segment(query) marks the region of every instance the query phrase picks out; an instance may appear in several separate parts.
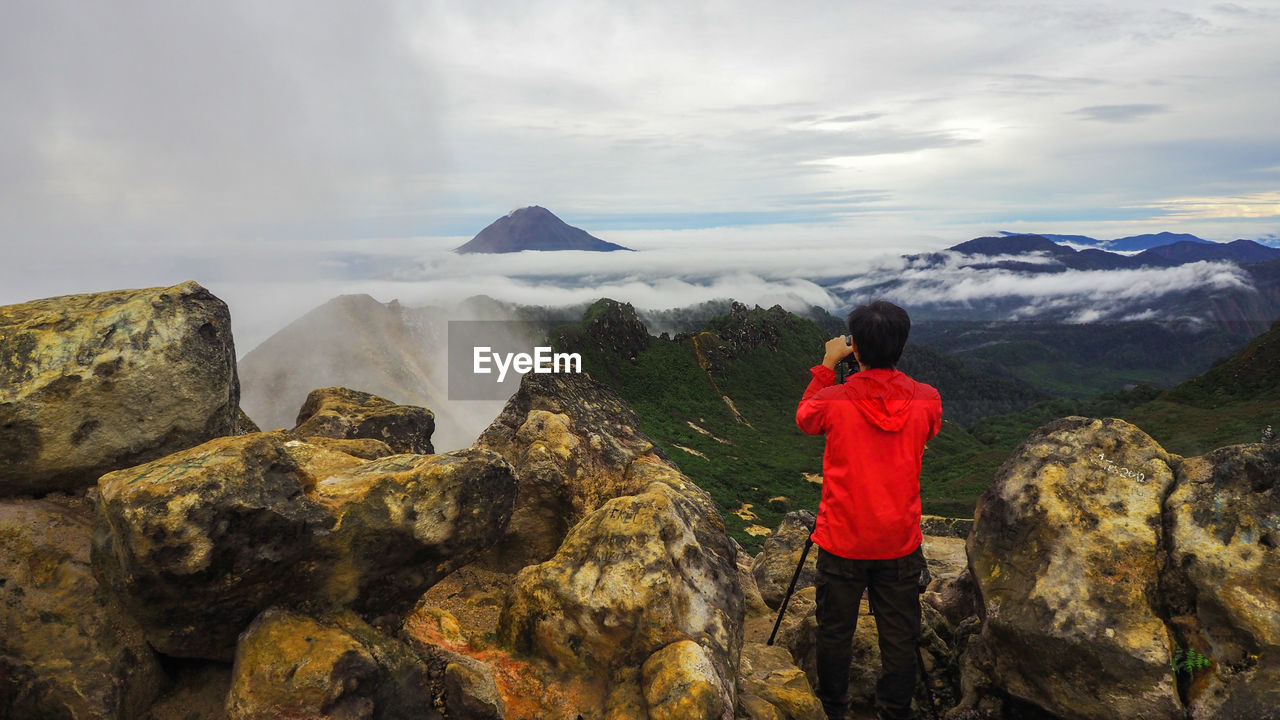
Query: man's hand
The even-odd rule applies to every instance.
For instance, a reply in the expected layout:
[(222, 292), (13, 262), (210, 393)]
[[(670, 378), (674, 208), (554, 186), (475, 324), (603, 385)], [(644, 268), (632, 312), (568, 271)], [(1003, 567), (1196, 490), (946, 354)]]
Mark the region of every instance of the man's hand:
[(825, 355), (822, 364), (828, 368), (834, 370), (837, 363), (852, 353), (856, 354), (856, 347), (845, 343), (844, 336), (838, 336), (832, 338), (825, 343)]

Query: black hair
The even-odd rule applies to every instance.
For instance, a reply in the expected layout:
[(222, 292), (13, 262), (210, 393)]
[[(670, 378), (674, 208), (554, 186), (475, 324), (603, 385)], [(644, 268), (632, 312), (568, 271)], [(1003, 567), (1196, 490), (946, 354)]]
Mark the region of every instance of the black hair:
[(856, 307), (847, 317), (847, 327), (858, 352), (861, 364), (869, 368), (892, 368), (897, 364), (906, 342), (910, 328), (910, 317), (903, 308), (883, 300), (876, 300), (868, 304)]

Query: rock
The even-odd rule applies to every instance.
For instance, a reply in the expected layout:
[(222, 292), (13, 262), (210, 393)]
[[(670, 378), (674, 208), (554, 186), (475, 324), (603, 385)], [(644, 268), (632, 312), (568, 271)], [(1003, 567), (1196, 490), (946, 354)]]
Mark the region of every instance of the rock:
[(704, 648), (717, 675), (707, 680), (718, 686), (726, 720), (732, 717), (734, 690), (732, 679), (742, 641), (743, 601), (731, 545), (720, 516), (709, 496), (667, 465), (654, 461), (633, 464), (629, 474), (649, 481), (642, 494), (619, 497), (604, 503), (574, 527), (554, 557), (543, 564), (526, 567), (517, 575), (508, 605), (502, 613), (497, 636), (506, 647), (544, 657), (568, 671), (605, 677), (620, 668), (641, 665), (656, 652), (678, 641), (691, 640)]
[(363, 438), (385, 442), (395, 453), (430, 454), (434, 452), (431, 441), (435, 426), (434, 414), (429, 410), (421, 407), (398, 405), (376, 395), (340, 387), (328, 387), (315, 390), (310, 393), (299, 412), (294, 430), (298, 435), (348, 439)]
[(65, 296), (0, 307), (0, 495), (32, 495), (89, 487), (106, 472), (151, 460), (237, 431), (239, 389), (229, 313), (225, 304), (193, 281), (170, 287)]
[(373, 615), (405, 611), (426, 589), (500, 537), (514, 502), (515, 484), (508, 463), (492, 452), (473, 448), (440, 455), (395, 455), (368, 461), (310, 444), (285, 431), (222, 438), (148, 464), (104, 475), (99, 481), (100, 503), (94, 542), (94, 569), (146, 630), (148, 640), (160, 651), (172, 656), (230, 660), (238, 634), (265, 608), (311, 600), (340, 603)]
[(927, 604), (941, 614), (952, 628), (958, 627), (963, 621), (976, 615), (978, 606), (975, 586), (971, 575), (967, 569), (950, 581), (935, 581), (922, 597)]
[(925, 534), (922, 541), (922, 548), (932, 582), (940, 585), (956, 579), (968, 569), (968, 560), (965, 540), (960, 538), (933, 536)]
[(481, 435), (475, 445), (496, 451), (511, 463), (520, 484), (519, 499), (506, 535), (485, 560), (493, 568), (509, 572), (549, 559), (556, 551), (569, 528), (608, 499), (640, 492), (645, 486), (630, 473), (631, 464), (642, 459), (673, 464), (638, 428), (637, 416), (613, 390), (581, 374), (526, 374), (501, 414)]
[(316, 617), (272, 607), (256, 618), (243, 634), (235, 654), (232, 686), (226, 703), (229, 720), (273, 720), (284, 717), (382, 720), (443, 717), (433, 706), (437, 689), (430, 679), (428, 668), (406, 646), (377, 632), (349, 610), (322, 614)]
[(739, 711), (751, 720), (774, 718), (778, 720), (826, 720), (821, 704), (814, 695), (807, 677), (795, 664), (788, 650), (778, 645), (768, 646), (761, 643), (747, 643), (743, 646), (739, 668)]
[(237, 417), (235, 431), (231, 434), (240, 435), (261, 432), (259, 426), (245, 413), (242, 408), (237, 408)]
[[(630, 679), (621, 675), (602, 678), (566, 674), (552, 667), (548, 661), (525, 654), (513, 653), (490, 643), (491, 634), (478, 634), (475, 627), (464, 623), (447, 611), (429, 604), (432, 589), (405, 619), (397, 637), (409, 646), (431, 669), (433, 678), (438, 678), (443, 692), (437, 703), (449, 718), (497, 717), (520, 718), (610, 718), (607, 708), (602, 708), (606, 690), (611, 694)], [(624, 713), (617, 718), (645, 717), (642, 698), (637, 713)], [(634, 691), (639, 698), (639, 668), (635, 668)], [(450, 671), (451, 664), (461, 666)]]
[(366, 460), (373, 460), (388, 456), (396, 453), (385, 443), (379, 440), (361, 438), (349, 439), (341, 439), (318, 436), (308, 436), (304, 438), (306, 443)]
[(491, 670), (483, 663), (464, 656), (458, 656), (446, 664), (444, 672), (445, 702), (449, 717), (464, 718), (479, 720), (502, 720), (506, 715), (505, 703), (501, 699)]
[(0, 501), (0, 646), (0, 716), (18, 718), (118, 718), (124, 720), (140, 717), (160, 692), (165, 678), (141, 631), (99, 587), (88, 564), (93, 512), (88, 502), (51, 495), (42, 500), (14, 499)]
[(199, 661), (178, 661), (170, 660), (169, 665), (177, 665), (176, 670), (171, 671), (173, 682), (169, 689), (152, 705), (144, 720), (227, 720), (226, 703), (232, 680), (232, 665), (228, 663)]
[(1178, 647), (1195, 649), (1210, 659), (1212, 666), (1197, 673), (1194, 681), (1188, 672), (1180, 676), (1189, 687), (1191, 715), (1195, 720), (1280, 717), (1280, 586), (1280, 445), (1232, 445), (1177, 464), (1175, 488), (1166, 501), (1166, 525), (1171, 549), (1165, 583)]
[[(809, 510), (798, 510), (787, 514), (773, 534), (769, 537), (760, 553), (755, 559), (752, 568), (761, 595), (770, 608), (777, 609), (781, 604), (815, 523), (815, 514)], [(816, 577), (817, 547), (810, 547), (804, 566), (796, 585), (796, 591), (813, 585)]]
[(615, 672), (609, 679), (609, 688), (605, 701), (605, 709), (604, 720), (632, 720), (636, 718), (647, 718), (648, 714), (647, 706), (642, 687), (641, 667), (624, 667)]
[(607, 298), (601, 298), (583, 312), (581, 335), (574, 338), (573, 348), (588, 349), (610, 357), (625, 358), (632, 364), (636, 363), (640, 354), (652, 344), (653, 340), (631, 303), (623, 303)]
[(765, 602), (759, 590), (756, 579), (752, 572), (753, 558), (743, 550), (738, 553), (737, 569), (740, 584), (743, 591), (745, 616), (749, 618), (766, 616), (773, 617), (775, 613)]
[(966, 538), (973, 527), (973, 520), (965, 518), (954, 518), (929, 515), (923, 515), (921, 519), (922, 531), (924, 535), (939, 537), (960, 538)]
[(979, 499), (967, 546), (972, 574), (981, 602), (982, 632), (974, 642), (983, 646), (991, 664), (991, 683), (1010, 695), (1060, 716), (1084, 720), (1123, 717), (1172, 720), (1183, 716), (1169, 665), (1173, 650), (1160, 615), (1157, 546), (1161, 536), (1161, 500), (1173, 481), (1172, 457), (1141, 430), (1121, 420), (1066, 417), (1036, 429), (999, 469), (993, 483)]
[(925, 535), (922, 543), (929, 571), (932, 579), (922, 597), (923, 601), (943, 615), (952, 630), (966, 619), (977, 614), (977, 603), (976, 590), (967, 566), (968, 560), (964, 540), (953, 537), (941, 537)]
[[(691, 640), (682, 640), (673, 643), (653, 654), (642, 666), (643, 688), (649, 720), (717, 720), (726, 714), (717, 677), (717, 671), (705, 648)], [(726, 716), (733, 718), (731, 707)]]

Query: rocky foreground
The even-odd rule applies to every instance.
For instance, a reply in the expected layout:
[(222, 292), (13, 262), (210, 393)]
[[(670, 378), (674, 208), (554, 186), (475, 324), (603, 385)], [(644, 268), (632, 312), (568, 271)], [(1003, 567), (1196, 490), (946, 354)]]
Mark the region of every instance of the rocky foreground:
[[(713, 501), (639, 430), (634, 414), (610, 389), (582, 375), (530, 375), (472, 448), (433, 454), (431, 413), (344, 388), (320, 388), (306, 401), (294, 429), (258, 433), (240, 412), (234, 354), (226, 306), (193, 282), (179, 286), (47, 299), (0, 311), (0, 718), (401, 718), (816, 719), (812, 569), (803, 572), (775, 645), (764, 645), (813, 516), (792, 512), (753, 558), (729, 538)], [(935, 579), (923, 596), (921, 717), (1280, 719), (1280, 443), (1235, 445), (1190, 459), (1168, 453), (1139, 429), (1120, 420), (1068, 417), (1041, 427), (1004, 463), (979, 503), (972, 525), (930, 520), (924, 547)], [(874, 623), (869, 616), (859, 622), (851, 677), (858, 717), (868, 717), (879, 662)]]

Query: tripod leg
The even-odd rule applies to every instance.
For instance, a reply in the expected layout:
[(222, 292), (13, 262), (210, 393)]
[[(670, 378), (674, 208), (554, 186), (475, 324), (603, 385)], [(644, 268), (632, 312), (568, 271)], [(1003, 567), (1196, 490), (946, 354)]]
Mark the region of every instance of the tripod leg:
[(772, 646), (774, 642), (786, 609), (789, 600), (793, 593), (813, 542), (811, 537), (807, 537), (801, 556), (789, 585), (783, 601), (780, 606), (778, 616), (770, 636), (766, 644)]

